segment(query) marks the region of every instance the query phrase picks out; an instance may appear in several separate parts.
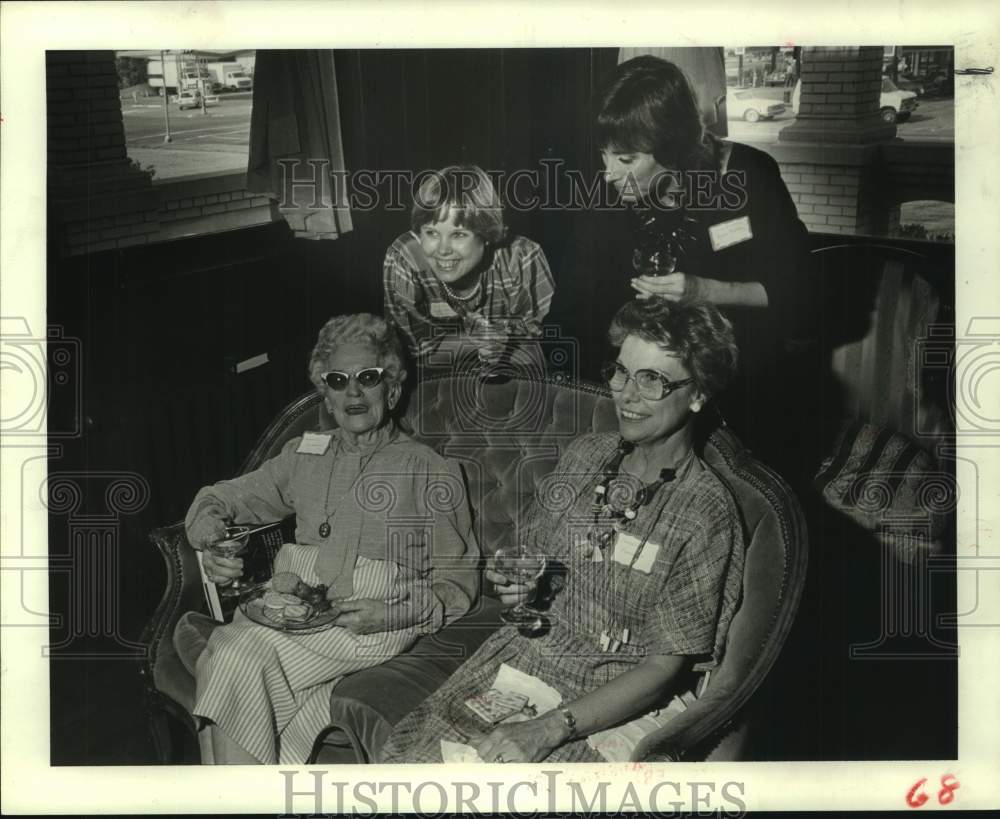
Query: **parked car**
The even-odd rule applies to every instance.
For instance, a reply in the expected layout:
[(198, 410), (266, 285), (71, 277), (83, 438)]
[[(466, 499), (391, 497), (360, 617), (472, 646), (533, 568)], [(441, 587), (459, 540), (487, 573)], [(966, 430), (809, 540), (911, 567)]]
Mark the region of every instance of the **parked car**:
[(762, 119), (770, 119), (782, 113), (786, 110), (785, 104), (775, 99), (762, 97), (753, 89), (740, 90), (728, 88), (726, 94), (727, 118), (741, 118), (750, 123), (754, 123)]
[[(914, 110), (918, 107), (915, 92), (900, 90), (889, 77), (883, 77), (879, 103), (879, 113), (884, 122), (890, 123), (903, 122), (909, 119)], [(792, 110), (796, 115), (799, 111), (801, 91), (801, 79), (796, 84), (792, 96)]]
[(917, 96), (915, 92), (900, 89), (889, 77), (883, 77), (879, 104), (881, 117), (885, 122), (893, 124), (897, 122), (903, 122), (909, 119), (913, 111), (918, 107)]
[[(202, 95), (200, 91), (196, 90), (186, 90), (177, 95), (175, 100), (180, 110), (184, 110), (190, 108), (200, 108), (202, 105)], [(217, 96), (205, 96), (203, 104), (207, 107), (218, 104), (219, 100)]]
[(894, 81), (897, 87), (904, 91), (911, 91), (919, 97), (925, 93), (924, 85), (922, 81), (915, 77), (907, 75), (900, 75)]
[(931, 71), (923, 76), (922, 81), (924, 88), (923, 96), (928, 97), (937, 97), (941, 98), (954, 96), (954, 75), (953, 71), (939, 68)]

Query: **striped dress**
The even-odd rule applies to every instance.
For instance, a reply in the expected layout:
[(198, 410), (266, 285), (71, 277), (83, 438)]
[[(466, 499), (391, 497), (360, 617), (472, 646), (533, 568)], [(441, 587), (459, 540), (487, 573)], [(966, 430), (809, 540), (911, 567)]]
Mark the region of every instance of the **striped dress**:
[[(711, 670), (722, 657), (728, 628), (741, 596), (744, 559), (742, 528), (734, 499), (713, 471), (693, 457), (672, 482), (663, 485), (626, 531), (645, 543), (633, 558), (622, 559), (617, 547), (598, 563), (584, 544), (593, 525), (593, 490), (617, 446), (618, 434), (590, 434), (571, 444), (553, 472), (539, 483), (534, 507), (520, 538), (533, 551), (545, 555), (564, 580), (547, 614), (552, 628), (546, 633), (529, 639), (510, 626), (497, 631), (427, 700), (397, 725), (379, 756), (381, 763), (442, 762), (441, 739), (468, 744), (467, 724), (454, 710), (468, 698), (490, 688), (502, 663), (531, 676), (556, 690), (565, 704), (606, 684), (652, 654), (690, 656), (694, 672)], [(553, 750), (546, 762), (600, 762), (604, 759), (583, 737)], [(601, 632), (620, 634), (625, 627), (631, 632), (628, 642), (612, 653), (601, 649)], [(697, 680), (685, 679), (693, 688)]]
[[(197, 664), (197, 694), (193, 713), (215, 723), (234, 741), (263, 764), (300, 764), (306, 762), (318, 733), (329, 723), (330, 693), (343, 676), (382, 663), (408, 648), (420, 634), (416, 628), (360, 635), (337, 626), (317, 633), (291, 634), (258, 625), (237, 611), (232, 623), (215, 629)], [(355, 592), (350, 599), (369, 598), (390, 601), (408, 592), (411, 581), (396, 563), (359, 557), (354, 572)], [(320, 581), (312, 569), (319, 551), (318, 547), (289, 544), (283, 547), (276, 563), (276, 571), (293, 571), (313, 586)]]
[(312, 433), (313, 437), (332, 436), (323, 453), (301, 448), (299, 438), (289, 441), (279, 454), (250, 473), (201, 489), (187, 515), (188, 529), (203, 515), (230, 518), (239, 523), (264, 523), (296, 514), (296, 544), (285, 544), (276, 560), (275, 571), (293, 571), (310, 584), (326, 583), (340, 599), (405, 600), (387, 610), (390, 617), (397, 612), (414, 626), (359, 636), (338, 626), (315, 633), (285, 633), (257, 624), (237, 613), (232, 624), (216, 628), (196, 665), (197, 686), (194, 713), (215, 723), (234, 741), (262, 763), (303, 763), (317, 734), (329, 723), (329, 692), (344, 675), (377, 665), (407, 649), (420, 634), (432, 633), (464, 615), (475, 601), (479, 583), (479, 554), (460, 471), (432, 450), (387, 425), (370, 442), (351, 442), (338, 430)]

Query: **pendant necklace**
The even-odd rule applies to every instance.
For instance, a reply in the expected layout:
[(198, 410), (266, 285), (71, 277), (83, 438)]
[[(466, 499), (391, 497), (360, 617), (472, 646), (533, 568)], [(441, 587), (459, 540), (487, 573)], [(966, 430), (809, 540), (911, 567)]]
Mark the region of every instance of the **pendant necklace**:
[(337, 459), (342, 451), (342, 441), (338, 438), (338, 445), (329, 474), (328, 483), (324, 504), (325, 521), (318, 526), (318, 535), (325, 540), (331, 534), (332, 528), (330, 524), (331, 519), (335, 516), (343, 500), (350, 494), (361, 479), (371, 461), (386, 444), (381, 444), (368, 455), (362, 462), (358, 474), (353, 480), (348, 488), (338, 499), (333, 511), (329, 511), (329, 498), (332, 485), (332, 478), (336, 467)]

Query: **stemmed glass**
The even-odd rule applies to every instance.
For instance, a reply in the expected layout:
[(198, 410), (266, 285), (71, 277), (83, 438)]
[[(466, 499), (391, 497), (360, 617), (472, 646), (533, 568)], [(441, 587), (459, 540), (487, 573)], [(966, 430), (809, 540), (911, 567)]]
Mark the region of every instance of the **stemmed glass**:
[[(242, 554), (247, 548), (249, 532), (249, 527), (243, 526), (228, 526), (223, 537), (207, 545), (208, 551), (218, 558), (235, 558)], [(245, 581), (240, 577), (217, 583), (220, 596), (227, 598), (238, 597), (252, 585)]]
[(506, 320), (482, 317), (476, 323), (475, 332), (477, 349), (482, 375), (487, 378), (492, 376), (506, 349), (509, 339), (509, 333)]
[[(526, 546), (522, 544), (517, 547), (510, 547), (498, 549), (495, 555), (495, 570), (516, 583), (527, 584), (541, 577), (545, 570), (547, 563), (545, 556), (528, 553)], [(540, 622), (542, 613), (523, 602), (521, 602), (510, 609), (501, 612), (500, 619), (506, 624), (527, 627)]]

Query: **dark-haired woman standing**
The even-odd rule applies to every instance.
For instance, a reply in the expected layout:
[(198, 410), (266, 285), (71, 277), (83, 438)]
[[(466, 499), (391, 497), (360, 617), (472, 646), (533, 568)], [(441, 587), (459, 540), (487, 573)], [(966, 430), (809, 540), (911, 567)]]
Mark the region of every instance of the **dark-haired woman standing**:
[[(600, 146), (606, 182), (619, 192), (626, 211), (595, 214), (586, 234), (598, 236), (592, 247), (579, 255), (594, 283), (591, 306), (577, 305), (572, 314), (589, 314), (592, 326), (602, 326), (624, 300), (656, 296), (675, 301), (686, 295), (701, 298), (722, 309), (732, 319), (741, 353), (740, 374), (721, 410), (727, 421), (763, 455), (775, 454), (777, 429), (787, 422), (774, 408), (783, 374), (782, 353), (784, 340), (799, 336), (812, 294), (807, 234), (773, 158), (755, 148), (718, 139), (704, 131), (694, 92), (683, 72), (669, 61), (643, 55), (623, 63), (610, 73), (597, 97), (596, 144)], [(583, 355), (583, 362), (601, 358), (594, 351)]]

